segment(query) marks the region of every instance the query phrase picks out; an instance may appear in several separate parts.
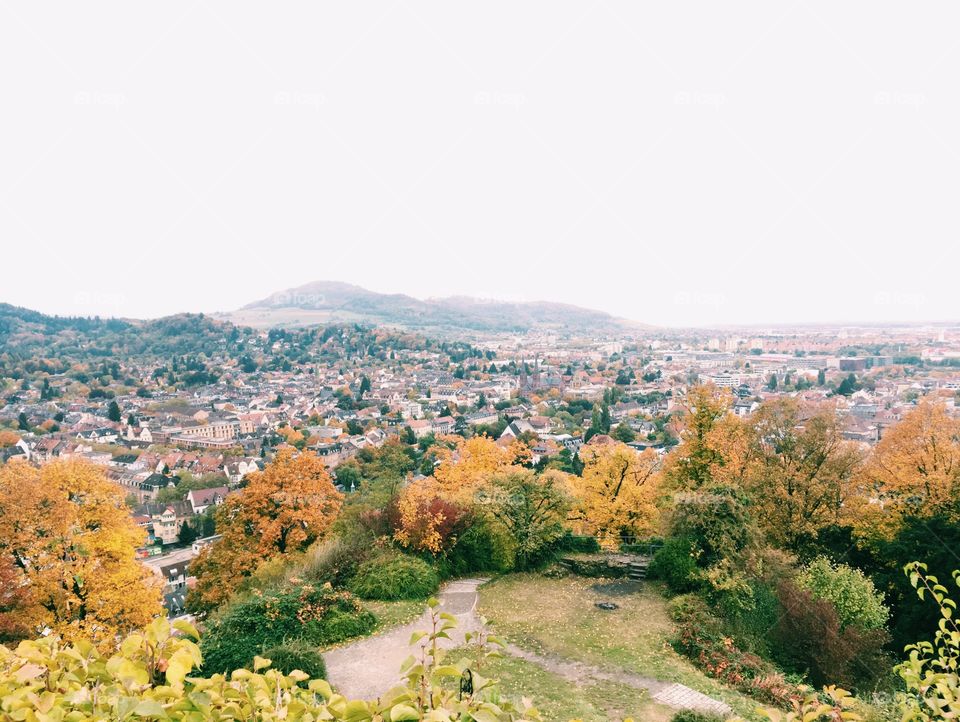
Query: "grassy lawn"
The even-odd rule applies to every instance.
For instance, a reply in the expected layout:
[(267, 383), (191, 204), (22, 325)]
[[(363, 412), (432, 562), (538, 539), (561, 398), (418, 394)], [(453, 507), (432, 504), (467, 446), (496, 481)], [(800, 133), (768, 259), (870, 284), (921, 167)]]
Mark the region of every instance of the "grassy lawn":
[(373, 633), (375, 634), (398, 625), (405, 624), (418, 618), (426, 608), (426, 601), (412, 601), (408, 600), (390, 601), (383, 601), (367, 600), (362, 604), (377, 617), (377, 625)]
[[(572, 577), (554, 579), (532, 574), (512, 574), (481, 587), (479, 612), (489, 620), (494, 632), (519, 646), (541, 654), (556, 656), (610, 669), (617, 668), (660, 680), (680, 683), (728, 703), (740, 715), (756, 719), (757, 702), (710, 679), (672, 649), (668, 642), (673, 627), (667, 614), (666, 601), (658, 585), (648, 582), (633, 582)], [(620, 606), (616, 611), (603, 611), (594, 606), (597, 601), (612, 601)]]
[[(627, 686), (610, 682), (587, 682), (577, 685), (530, 662), (512, 657), (506, 656), (485, 661), (485, 666), (481, 671), (484, 676), (498, 680), (498, 689), (502, 695), (515, 699), (526, 697), (531, 698), (547, 722), (577, 719), (586, 722), (604, 722), (631, 717), (638, 722), (669, 722), (673, 714), (672, 710), (652, 701), (647, 693)], [(452, 652), (451, 659), (458, 658), (457, 652)]]

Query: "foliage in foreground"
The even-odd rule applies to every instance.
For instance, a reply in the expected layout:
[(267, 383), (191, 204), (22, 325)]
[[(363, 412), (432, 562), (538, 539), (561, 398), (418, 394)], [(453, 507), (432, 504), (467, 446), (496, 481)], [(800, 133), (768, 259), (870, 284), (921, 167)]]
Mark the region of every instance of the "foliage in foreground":
[[(431, 599), (432, 623), (430, 631), (415, 634), (410, 643), (417, 645), (417, 654), (408, 658), (402, 669), (404, 682), (373, 701), (348, 700), (334, 691), (324, 679), (311, 679), (299, 669), (288, 674), (272, 668), (269, 658), (256, 657), (254, 670), (238, 669), (228, 677), (218, 674), (208, 678), (190, 676), (202, 663), (196, 630), (181, 621), (173, 624), (184, 636), (173, 636), (167, 619), (157, 619), (142, 632), (126, 637), (117, 653), (107, 657), (83, 639), (67, 646), (58, 636), (21, 643), (14, 652), (0, 646), (0, 717), (21, 720), (151, 719), (200, 721), (207, 720), (328, 720), (349, 722), (416, 720), (541, 720), (539, 713), (527, 704), (516, 706), (499, 698), (493, 681), (472, 674), (472, 689), (460, 692), (456, 684), (467, 668), (467, 662), (447, 663), (438, 643), (456, 625), (453, 616), (436, 612), (437, 603)], [(480, 654), (491, 654), (484, 645)]]
[[(940, 584), (936, 577), (929, 575), (925, 564), (914, 562), (904, 569), (922, 601), (928, 595), (938, 605), (941, 616), (934, 642), (919, 642), (906, 648), (910, 658), (896, 668), (905, 683), (908, 690), (902, 701), (904, 709), (904, 720), (921, 721), (955, 719), (960, 712), (960, 627), (954, 619), (957, 605), (948, 595), (948, 589)], [(954, 582), (960, 587), (960, 571), (953, 571)]]

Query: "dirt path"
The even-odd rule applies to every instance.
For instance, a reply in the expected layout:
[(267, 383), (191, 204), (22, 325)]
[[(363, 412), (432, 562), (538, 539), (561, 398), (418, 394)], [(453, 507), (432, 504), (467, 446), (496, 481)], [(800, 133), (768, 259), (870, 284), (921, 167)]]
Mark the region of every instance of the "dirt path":
[[(429, 629), (429, 614), (425, 612), (420, 618), (410, 623), (324, 653), (328, 669), (328, 679), (337, 691), (349, 698), (373, 699), (400, 682), (399, 668), (412, 651), (409, 641), (412, 632)], [(618, 682), (639, 689), (647, 690), (653, 700), (675, 709), (691, 709), (728, 715), (733, 712), (728, 705), (685, 686), (639, 675), (623, 670), (607, 669), (555, 656), (541, 655), (508, 643), (505, 651), (512, 656), (525, 660), (576, 684), (591, 680)], [(479, 620), (475, 611), (478, 600), (478, 588), (486, 579), (464, 579), (445, 585), (438, 596), (441, 610), (457, 616), (458, 628), (451, 631), (451, 640), (442, 640), (444, 647), (450, 648), (463, 645), (465, 632), (478, 629)]]
[[(388, 630), (383, 633), (323, 653), (328, 669), (328, 679), (338, 692), (351, 699), (372, 699), (382, 694), (401, 681), (400, 672), (401, 663), (414, 651), (409, 645), (411, 633), (429, 630), (429, 612), (425, 613), (413, 622)], [(439, 594), (440, 610), (452, 614), (457, 618), (458, 626), (451, 633), (451, 640), (441, 640), (443, 646), (449, 648), (463, 645), (465, 632), (476, 630), (479, 624), (475, 611), (478, 598), (477, 589), (487, 579), (466, 579), (445, 584)]]

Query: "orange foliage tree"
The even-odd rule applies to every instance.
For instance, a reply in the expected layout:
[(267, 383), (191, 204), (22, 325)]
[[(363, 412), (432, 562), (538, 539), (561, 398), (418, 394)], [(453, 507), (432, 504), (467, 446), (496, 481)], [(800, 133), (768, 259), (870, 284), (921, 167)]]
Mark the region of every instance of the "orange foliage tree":
[(687, 414), (683, 421), (683, 429), (680, 435), (681, 443), (665, 460), (663, 474), (667, 487), (675, 491), (695, 491), (719, 485), (738, 485), (749, 465), (748, 441), (750, 436), (739, 418), (729, 413), (731, 400), (729, 392), (711, 385), (695, 386), (688, 392), (686, 402)]
[(853, 478), (863, 460), (863, 455), (856, 444), (846, 441), (843, 436), (843, 427), (832, 404), (804, 405), (793, 399), (785, 398), (765, 402), (749, 420), (751, 458), (745, 484), (750, 493), (754, 513), (767, 538), (779, 545), (795, 549), (805, 540), (815, 537), (819, 529), (839, 522), (842, 509), (851, 491)]
[(313, 453), (305, 452), (297, 454), (292, 448), (282, 448), (264, 470), (247, 475), (247, 484), (239, 493), (230, 496), (217, 511), (217, 528), (222, 538), (201, 552), (191, 567), (198, 580), (188, 599), (190, 608), (198, 610), (209, 610), (225, 602), (243, 579), (252, 575), (258, 565), (279, 556), (301, 551), (326, 532), (338, 515), (344, 496), (336, 490), (322, 461)]
[(925, 517), (945, 513), (956, 516), (960, 499), (960, 420), (950, 415), (943, 404), (925, 401), (902, 418), (900, 422), (888, 430), (877, 444), (857, 480), (857, 496), (849, 506), (849, 516), (860, 537), (891, 538), (900, 527), (903, 517), (907, 515)]
[(486, 436), (476, 436), (466, 440), (458, 436), (443, 440), (450, 443), (437, 448), (439, 463), (432, 476), (409, 484), (402, 490), (397, 501), (397, 517), (394, 537), (401, 544), (409, 548), (434, 554), (442, 553), (456, 542), (457, 524), (488, 490), (495, 476), (516, 469), (529, 458), (529, 450), (524, 444), (515, 441), (507, 445), (502, 445)]
[(89, 638), (105, 648), (111, 646), (117, 636), (144, 625), (161, 612), (159, 582), (135, 557), (135, 548), (143, 543), (145, 536), (130, 517), (121, 488), (109, 480), (98, 466), (82, 461), (55, 461), (36, 467), (18, 459), (0, 469), (0, 556), (15, 569), (14, 584), (25, 590), (18, 609), (7, 610), (8, 623), (19, 617), (23, 624), (38, 630), (47, 627), (68, 639)]

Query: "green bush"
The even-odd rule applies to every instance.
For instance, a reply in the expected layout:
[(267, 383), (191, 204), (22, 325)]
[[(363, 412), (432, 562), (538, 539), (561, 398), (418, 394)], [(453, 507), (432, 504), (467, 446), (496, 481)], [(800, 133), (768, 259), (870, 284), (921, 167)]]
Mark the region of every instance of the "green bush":
[(665, 582), (672, 591), (679, 593), (689, 592), (699, 586), (699, 573), (696, 556), (696, 550), (694, 544), (686, 538), (674, 537), (667, 540), (661, 548), (657, 551), (648, 568), (648, 575), (652, 578), (659, 579)]
[(438, 590), (439, 578), (433, 567), (425, 561), (419, 558), (395, 552), (390, 552), (373, 557), (360, 565), (355, 575), (348, 584), (348, 588), (355, 594), (364, 599), (380, 600), (425, 599)]
[(478, 572), (492, 572), (497, 573), (511, 569), (514, 561), (509, 541), (502, 532), (483, 520), (476, 520), (461, 534), (443, 562), (442, 576), (447, 577), (454, 577), (467, 575)]
[(671, 722), (724, 722), (725, 718), (716, 714), (691, 710), (681, 710), (671, 718)]
[(321, 583), (329, 583), (334, 586), (342, 586), (355, 574), (358, 567), (370, 554), (370, 543), (363, 543), (358, 539), (336, 536), (324, 539), (313, 544), (306, 552), (299, 573), (307, 581)]
[(316, 648), (304, 642), (286, 642), (264, 650), (260, 656), (271, 660), (271, 667), (288, 675), (295, 670), (299, 670), (307, 674), (312, 679), (326, 679), (326, 667), (324, 659)]
[(889, 616), (889, 609), (885, 606), (882, 593), (876, 589), (872, 581), (860, 571), (844, 564), (833, 565), (826, 557), (819, 557), (811, 562), (802, 570), (797, 579), (797, 585), (808, 591), (816, 598), (830, 602), (836, 609), (842, 630), (848, 626), (856, 626), (865, 630), (878, 630), (884, 628)]
[(328, 586), (319, 587), (303, 583), (265, 592), (256, 592), (231, 602), (206, 625), (201, 644), (205, 673), (225, 673), (248, 666), (256, 655), (263, 655), (265, 650), (290, 642), (301, 642), (315, 647), (370, 633), (376, 624), (376, 617), (363, 607), (355, 597), (346, 591), (335, 591)]
[(667, 607), (676, 628), (672, 644), (675, 650), (688, 658), (705, 673), (763, 702), (781, 706), (787, 705), (795, 690), (772, 665), (761, 658), (737, 647), (724, 631), (721, 621), (711, 614), (704, 601), (694, 594), (676, 596)]
[(559, 539), (555, 547), (558, 552), (589, 553), (596, 553), (600, 551), (600, 546), (598, 540), (592, 536), (582, 536), (574, 535), (568, 531), (565, 535)]
[(770, 647), (769, 641), (770, 631), (777, 623), (782, 613), (776, 589), (769, 584), (758, 580), (748, 580), (748, 586), (750, 593), (746, 600), (732, 599), (718, 593), (715, 606), (730, 636), (736, 639), (743, 648), (764, 657), (769, 657)]
[(782, 611), (780, 618), (771, 633), (771, 650), (776, 661), (786, 670), (804, 674), (812, 685), (837, 684), (846, 689), (861, 692), (874, 691), (890, 674), (891, 662), (884, 652), (884, 647), (889, 638), (884, 630), (865, 630), (854, 625), (842, 627), (835, 607), (830, 601), (817, 598), (809, 591), (789, 582), (782, 582), (777, 589)]

